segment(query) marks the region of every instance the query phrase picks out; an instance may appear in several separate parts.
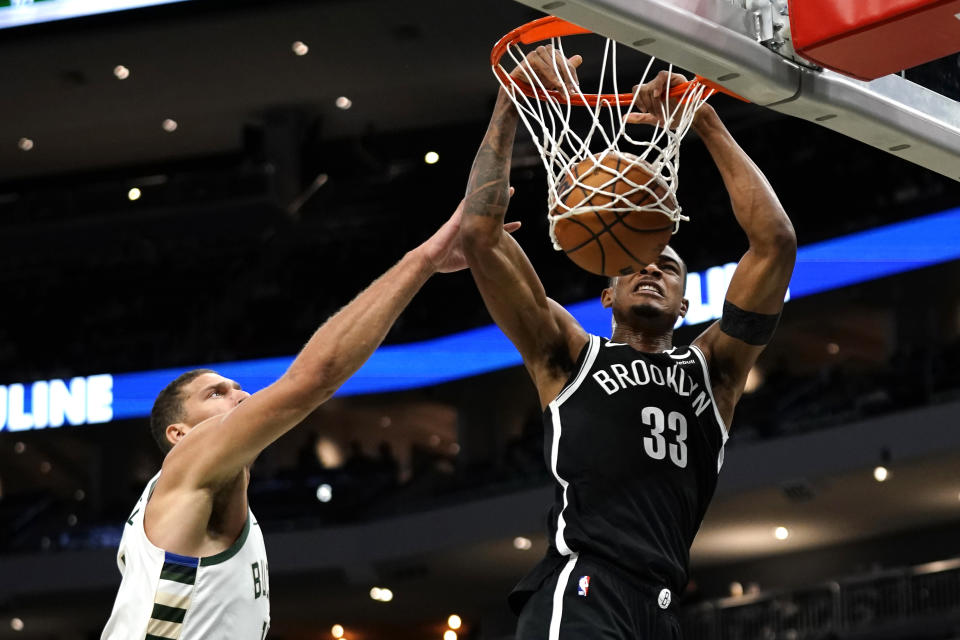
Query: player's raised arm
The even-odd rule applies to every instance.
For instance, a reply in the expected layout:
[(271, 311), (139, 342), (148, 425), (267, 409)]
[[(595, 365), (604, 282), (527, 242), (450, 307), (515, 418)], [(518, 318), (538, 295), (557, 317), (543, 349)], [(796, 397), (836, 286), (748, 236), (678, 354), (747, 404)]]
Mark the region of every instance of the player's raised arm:
[(175, 472), (162, 474), (163, 481), (198, 488), (213, 486), (233, 478), (268, 445), (301, 421), (312, 411), (331, 396), (369, 357), (380, 344), (399, 315), (415, 294), (433, 273), (459, 270), (467, 266), (459, 246), (460, 207), (456, 212), (431, 238), (404, 256), (401, 260), (319, 328), (303, 348), (284, 375), (271, 385), (247, 398), (227, 413), (210, 418), (183, 435), (164, 460), (164, 471), (173, 466)]
[[(539, 391), (541, 402), (545, 405), (559, 392), (587, 338), (579, 324), (558, 304), (548, 298), (536, 272), (518, 243), (502, 230), (509, 197), (509, 177), (513, 143), (519, 116), (508, 95), (501, 89), (485, 136), (473, 163), (466, 192), (462, 230), (464, 251), (473, 275), (491, 316), (518, 349)], [(540, 47), (527, 57), (527, 62), (548, 88), (558, 88), (561, 81), (555, 73), (551, 56), (556, 55), (558, 65), (568, 64), (571, 71), (566, 82), (576, 82), (575, 69), (582, 59), (576, 55), (566, 62), (548, 47)], [(515, 75), (524, 73), (518, 68)]]
[(760, 170), (739, 146), (709, 105), (704, 105), (698, 114), (693, 125), (719, 169), (730, 198), (736, 220), (747, 235), (749, 248), (738, 264), (727, 293), (721, 320), (706, 330), (694, 343), (702, 348), (709, 361), (717, 405), (728, 426), (732, 418), (733, 409), (743, 390), (748, 372), (772, 336), (778, 321), (795, 262), (797, 245), (794, 229), (771, 186)]

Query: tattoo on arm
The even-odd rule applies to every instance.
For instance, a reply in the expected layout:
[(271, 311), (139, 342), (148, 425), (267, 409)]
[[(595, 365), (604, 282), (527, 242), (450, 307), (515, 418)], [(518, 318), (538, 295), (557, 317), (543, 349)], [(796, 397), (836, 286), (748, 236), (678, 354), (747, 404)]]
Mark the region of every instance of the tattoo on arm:
[(510, 158), (485, 142), (478, 152), (469, 178), (467, 194), (464, 210), (464, 215), (476, 215), (488, 217), (504, 217), (507, 206), (508, 182), (505, 167), (509, 162)]
[(510, 163), (518, 116), (508, 97), (501, 92), (489, 126), (480, 148), (476, 156), (470, 173), (463, 213), (467, 216), (478, 216), (503, 219), (508, 205)]

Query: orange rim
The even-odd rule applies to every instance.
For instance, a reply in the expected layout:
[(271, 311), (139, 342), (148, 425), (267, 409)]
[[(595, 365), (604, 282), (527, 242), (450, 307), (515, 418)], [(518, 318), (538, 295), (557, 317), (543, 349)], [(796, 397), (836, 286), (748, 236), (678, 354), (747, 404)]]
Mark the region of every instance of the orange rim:
[[(509, 47), (520, 43), (529, 45), (556, 37), (593, 33), (589, 30), (554, 16), (547, 16), (523, 25), (504, 35), (492, 48), (490, 61), (494, 72), (505, 85), (514, 85), (526, 96), (542, 100), (552, 97), (563, 103), (568, 99), (562, 92), (553, 90), (541, 90), (522, 80), (512, 79), (499, 63)], [(603, 102), (611, 103), (630, 104), (634, 98), (632, 92), (618, 94), (597, 94), (569, 95), (569, 103), (574, 105), (594, 107)], [(745, 102), (750, 101), (697, 74), (693, 80), (674, 86), (669, 93), (670, 97), (680, 97), (694, 83), (702, 84), (716, 92), (720, 92)]]

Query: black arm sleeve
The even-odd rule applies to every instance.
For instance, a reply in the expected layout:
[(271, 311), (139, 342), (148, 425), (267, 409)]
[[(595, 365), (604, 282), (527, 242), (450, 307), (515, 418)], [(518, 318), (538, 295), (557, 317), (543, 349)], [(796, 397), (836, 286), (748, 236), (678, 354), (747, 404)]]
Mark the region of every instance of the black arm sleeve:
[(767, 344), (771, 338), (779, 322), (780, 314), (763, 314), (744, 310), (725, 300), (719, 328), (728, 335), (754, 346), (762, 346)]

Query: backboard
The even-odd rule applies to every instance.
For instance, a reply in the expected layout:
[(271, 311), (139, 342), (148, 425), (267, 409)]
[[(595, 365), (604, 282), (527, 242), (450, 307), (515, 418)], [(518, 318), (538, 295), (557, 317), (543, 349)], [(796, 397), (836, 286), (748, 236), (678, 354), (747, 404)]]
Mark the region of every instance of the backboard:
[(960, 182), (960, 103), (894, 74), (867, 83), (821, 68), (797, 56), (790, 41), (787, 0), (517, 0), (525, 5), (557, 16), (718, 83), (758, 105), (819, 124)]

